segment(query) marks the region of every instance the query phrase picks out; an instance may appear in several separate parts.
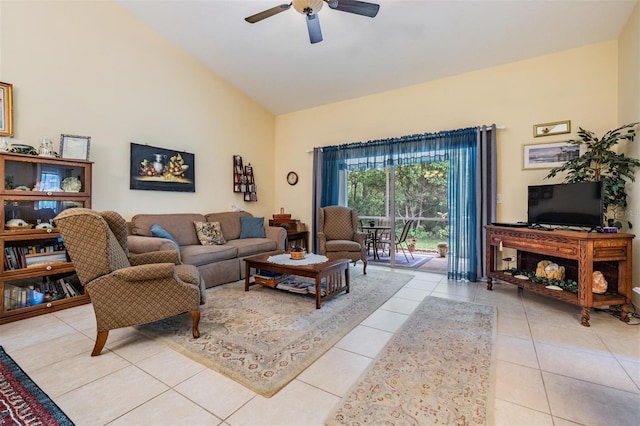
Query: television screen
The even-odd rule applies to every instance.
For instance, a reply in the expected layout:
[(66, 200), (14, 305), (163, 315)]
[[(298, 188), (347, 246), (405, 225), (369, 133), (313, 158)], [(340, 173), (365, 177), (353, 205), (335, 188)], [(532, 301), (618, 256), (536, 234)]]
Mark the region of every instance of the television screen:
[(593, 227), (602, 226), (603, 216), (602, 182), (582, 182), (574, 183), (528, 186), (528, 224), (539, 224), (585, 227)]

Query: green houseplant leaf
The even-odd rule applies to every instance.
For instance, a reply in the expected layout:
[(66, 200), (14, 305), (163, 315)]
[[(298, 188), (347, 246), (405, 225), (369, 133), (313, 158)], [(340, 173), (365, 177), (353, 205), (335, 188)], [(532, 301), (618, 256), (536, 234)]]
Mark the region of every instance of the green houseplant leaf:
[[(623, 153), (618, 153), (613, 149), (622, 141), (633, 141), (635, 137), (635, 127), (640, 123), (631, 123), (609, 131), (599, 138), (592, 132), (581, 128), (577, 133), (580, 139), (576, 140), (569, 140), (568, 144), (581, 145), (581, 155), (577, 158), (568, 161), (562, 165), (551, 169), (545, 178), (552, 178), (561, 173), (566, 173), (564, 183), (571, 183), (603, 180), (603, 200), (607, 225), (622, 228), (622, 222), (617, 218), (626, 208), (628, 204), (628, 199), (626, 191), (626, 183), (635, 180), (635, 169), (640, 167), (640, 160), (627, 156)], [(627, 221), (629, 228), (633, 227), (631, 223)]]

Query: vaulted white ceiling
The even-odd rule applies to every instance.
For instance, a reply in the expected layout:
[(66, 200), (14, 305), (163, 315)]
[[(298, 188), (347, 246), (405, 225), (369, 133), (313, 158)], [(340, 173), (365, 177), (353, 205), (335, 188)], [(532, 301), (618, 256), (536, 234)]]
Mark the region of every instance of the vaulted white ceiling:
[(375, 19), (330, 9), (326, 4), (318, 14), (324, 39), (321, 43), (310, 44), (305, 18), (293, 8), (254, 24), (244, 22), (245, 17), (289, 1), (282, 0), (115, 0), (123, 7), (189, 53), (273, 113), (280, 114), (394, 89), (506, 63), (617, 38), (638, 0), (371, 0), (381, 6)]

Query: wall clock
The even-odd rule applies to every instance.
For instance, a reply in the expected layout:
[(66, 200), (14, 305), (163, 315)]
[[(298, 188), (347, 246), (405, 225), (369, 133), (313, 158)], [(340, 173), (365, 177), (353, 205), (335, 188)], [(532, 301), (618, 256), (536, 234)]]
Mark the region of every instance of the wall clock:
[(292, 171), (287, 174), (287, 182), (291, 185), (296, 185), (298, 181), (298, 174)]

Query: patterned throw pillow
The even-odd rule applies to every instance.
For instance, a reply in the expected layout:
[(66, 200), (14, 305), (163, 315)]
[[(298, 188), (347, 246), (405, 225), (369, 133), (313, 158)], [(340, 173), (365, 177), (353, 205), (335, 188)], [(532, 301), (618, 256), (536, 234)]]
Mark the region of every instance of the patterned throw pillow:
[(224, 245), (226, 241), (222, 233), (220, 223), (218, 222), (205, 222), (193, 221), (196, 229), (197, 235), (202, 245)]

